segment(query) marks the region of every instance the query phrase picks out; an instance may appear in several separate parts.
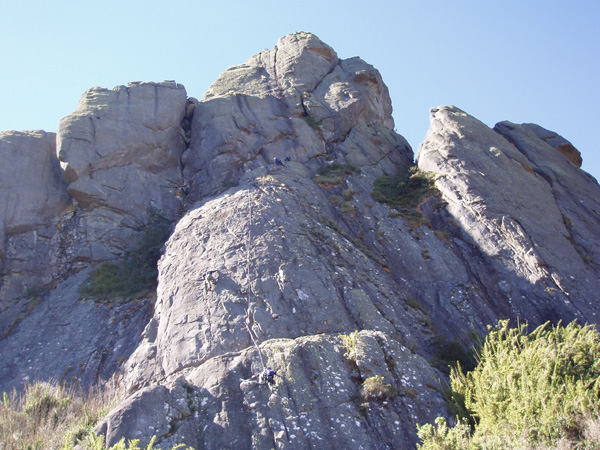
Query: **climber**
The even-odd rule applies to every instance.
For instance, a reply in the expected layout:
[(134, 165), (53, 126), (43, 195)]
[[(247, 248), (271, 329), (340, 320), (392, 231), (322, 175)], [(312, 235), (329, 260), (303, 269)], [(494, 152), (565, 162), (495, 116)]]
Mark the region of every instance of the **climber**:
[(275, 160), (275, 164), (277, 165), (284, 166), (283, 163), (280, 158), (276, 157)]
[(274, 384), (274, 376), (277, 375), (276, 372), (269, 367), (268, 367), (264, 369), (264, 371), (260, 374), (259, 378), (259, 382), (262, 384)]

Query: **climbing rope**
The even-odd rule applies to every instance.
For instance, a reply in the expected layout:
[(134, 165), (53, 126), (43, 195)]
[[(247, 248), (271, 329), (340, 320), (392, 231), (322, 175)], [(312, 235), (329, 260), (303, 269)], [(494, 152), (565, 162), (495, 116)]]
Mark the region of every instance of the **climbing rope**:
[(252, 196), (248, 194), (248, 201), (249, 219), (246, 248), (246, 274), (248, 289), (248, 299), (246, 313), (246, 328), (248, 331), (250, 338), (258, 353), (262, 367), (264, 372), (267, 368), (263, 358), (262, 352), (256, 341), (252, 327), (254, 321), (252, 317), (250, 308), (252, 301), (253, 292), (250, 277), (251, 244), (252, 240), (251, 232), (252, 220), (253, 222)]

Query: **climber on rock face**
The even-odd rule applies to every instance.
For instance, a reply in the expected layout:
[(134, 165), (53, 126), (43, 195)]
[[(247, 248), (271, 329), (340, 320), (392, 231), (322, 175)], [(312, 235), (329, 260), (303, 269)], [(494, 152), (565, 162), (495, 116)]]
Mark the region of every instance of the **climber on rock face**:
[(269, 367), (268, 367), (264, 369), (259, 378), (259, 381), (264, 384), (273, 384), (274, 382), (274, 377), (277, 373)]
[(275, 160), (275, 164), (278, 165), (283, 166), (283, 163), (280, 158), (276, 157)]

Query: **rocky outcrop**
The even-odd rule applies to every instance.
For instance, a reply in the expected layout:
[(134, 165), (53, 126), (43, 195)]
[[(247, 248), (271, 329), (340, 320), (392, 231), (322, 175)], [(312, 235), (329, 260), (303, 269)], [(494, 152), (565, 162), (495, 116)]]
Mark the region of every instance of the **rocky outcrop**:
[[(57, 220), (56, 235), (61, 242), (64, 280), (19, 307), (24, 312), (0, 341), (0, 354), (7, 363), (0, 373), (1, 387), (20, 386), (25, 378), (45, 374), (61, 377), (61, 367), (71, 367), (64, 377), (76, 376), (85, 384), (119, 373), (128, 397), (95, 428), (111, 446), (123, 436), (146, 444), (154, 433), (163, 448), (181, 442), (200, 448), (278, 449), (331, 448), (415, 448), (416, 425), (448, 413), (440, 390), (447, 364), (472, 343), (472, 336), (502, 318), (525, 320), (534, 325), (549, 320), (596, 322), (600, 272), (600, 186), (577, 166), (577, 152), (565, 139), (536, 125), (501, 122), (493, 130), (456, 107), (433, 108), (431, 128), (419, 150), (416, 174), (411, 147), (394, 130), (388, 91), (377, 70), (358, 58), (341, 60), (332, 48), (309, 33), (296, 33), (222, 74), (200, 101), (185, 98), (184, 88), (172, 82), (135, 84), (110, 91), (96, 88), (86, 92), (77, 111), (63, 120), (58, 135), (58, 153), (66, 186), (76, 207), (66, 215), (52, 213), (40, 223)], [(78, 290), (95, 262), (117, 258), (135, 243), (135, 231), (144, 225), (149, 206), (176, 223), (159, 260), (157, 296), (111, 307), (80, 300)], [(278, 372), (273, 385), (258, 383), (258, 376), (267, 365)], [(26, 209), (0, 223), (26, 221)], [(48, 336), (43, 342), (35, 339), (41, 331)], [(83, 327), (76, 317), (95, 325)]]
[[(393, 128), (389, 95), (378, 71), (358, 58), (340, 61), (334, 50), (311, 34), (297, 33), (280, 39), (277, 46), (252, 57), (245, 64), (228, 69), (215, 82), (196, 107), (192, 124), (192, 137), (190, 147), (183, 156), (185, 178), (192, 184), (187, 202), (192, 204), (207, 195), (212, 195), (237, 184), (244, 173), (258, 167), (272, 164), (275, 158), (292, 160), (318, 167), (324, 157), (333, 153), (334, 147), (344, 145), (352, 149), (353, 157), (369, 164), (385, 165), (388, 172), (396, 172), (393, 158), (403, 158), (403, 164), (409, 164), (408, 154), (382, 155), (371, 150), (383, 140), (391, 148), (408, 146), (404, 139), (390, 132)], [(320, 162), (309, 163), (316, 158), (321, 158)]]
[(82, 245), (77, 251), (77, 257), (91, 261), (111, 260), (123, 254), (135, 241), (131, 236), (146, 223), (150, 207), (172, 221), (178, 217), (183, 182), (180, 163), (181, 154), (185, 148), (185, 136), (181, 124), (186, 114), (186, 92), (184, 87), (174, 82), (157, 83), (132, 83), (112, 89), (92, 88), (83, 95), (76, 112), (60, 120), (57, 138), (57, 150), (68, 192), (79, 206), (78, 227), (82, 235)]
[(15, 131), (0, 132), (0, 156), (4, 163), (0, 168), (0, 276), (0, 337), (21, 311), (24, 304), (15, 305), (15, 299), (23, 295), (28, 289), (38, 288), (51, 282), (57, 271), (61, 256), (58, 251), (51, 257), (51, 250), (59, 241), (60, 217), (71, 204), (55, 155), (55, 134), (42, 131), (19, 132)]
[[(598, 267), (595, 263), (599, 233), (588, 225), (598, 222), (598, 185), (591, 177), (575, 167), (562, 155), (531, 131), (531, 126), (519, 126), (504, 122), (497, 125), (495, 132), (477, 120), (455, 107), (441, 107), (432, 109), (432, 125), (418, 155), (419, 167), (440, 175), (436, 183), (448, 205), (447, 211), (460, 227), (464, 240), (476, 246), (497, 275), (496, 285), (505, 295), (501, 300), (511, 311), (510, 316), (526, 317), (531, 321), (580, 319), (585, 322), (596, 314), (595, 294), (600, 286), (598, 279)], [(578, 241), (572, 236), (574, 228), (578, 230)]]
[[(363, 331), (354, 335), (353, 348), (349, 348), (337, 334), (323, 334), (290, 339), (273, 339), (260, 346), (260, 354), (252, 347), (239, 352), (231, 352), (209, 359), (197, 367), (189, 368), (164, 385), (140, 389), (96, 427), (98, 433), (107, 432), (107, 444), (115, 443), (124, 434), (141, 438), (143, 446), (149, 439), (143, 432), (149, 428), (166, 438), (161, 441), (167, 446), (182, 442), (194, 443), (198, 448), (296, 448), (301, 449), (314, 447), (379, 449), (384, 448), (411, 449), (416, 438), (414, 421), (431, 420), (445, 409), (443, 397), (435, 389), (439, 382), (437, 372), (424, 360), (383, 332)], [(277, 372), (274, 385), (270, 386), (258, 383), (255, 375), (262, 370), (260, 359), (266, 358)], [(381, 378), (372, 390), (365, 389), (366, 380), (374, 380), (376, 376)]]

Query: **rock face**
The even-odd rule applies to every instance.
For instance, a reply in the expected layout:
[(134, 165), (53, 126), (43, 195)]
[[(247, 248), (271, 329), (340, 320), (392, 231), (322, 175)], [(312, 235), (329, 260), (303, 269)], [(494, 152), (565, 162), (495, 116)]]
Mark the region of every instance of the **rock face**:
[(190, 147), (183, 156), (185, 178), (191, 182), (191, 191), (186, 201), (192, 204), (207, 195), (212, 195), (236, 184), (245, 172), (273, 163), (274, 158), (289, 158), (295, 162), (307, 163), (316, 158), (332, 155), (335, 147), (346, 147), (352, 158), (369, 165), (377, 164), (389, 172), (394, 172), (399, 161), (409, 165), (408, 155), (396, 152), (388, 157), (375, 148), (382, 142), (385, 148), (409, 147), (404, 139), (389, 130), (394, 129), (388, 92), (377, 70), (358, 58), (340, 61), (334, 50), (313, 35), (300, 33), (281, 38), (274, 50), (266, 50), (250, 59), (243, 65), (230, 68), (219, 77), (196, 107), (192, 124), (192, 137)]
[(184, 87), (173, 82), (156, 83), (133, 83), (110, 90), (93, 87), (84, 94), (76, 111), (60, 121), (57, 138), (57, 150), (68, 192), (80, 207), (79, 224), (85, 244), (78, 251), (78, 258), (94, 261), (111, 260), (130, 248), (132, 233), (146, 222), (149, 208), (154, 208), (171, 221), (177, 218), (181, 200), (178, 194), (183, 185), (180, 162), (181, 154), (185, 148), (184, 135), (181, 125), (186, 113), (186, 92)]
[(19, 312), (19, 307), (15, 307), (13, 300), (23, 294), (27, 288), (36, 288), (50, 282), (57, 273), (57, 267), (61, 258), (60, 251), (55, 252), (55, 257), (49, 257), (50, 249), (60, 245), (59, 229), (61, 216), (71, 204), (55, 155), (55, 134), (42, 131), (21, 132), (9, 131), (0, 133), (0, 156), (4, 163), (0, 167), (0, 276), (0, 334), (14, 321)]
[(580, 319), (584, 322), (595, 321), (597, 291), (599, 287), (597, 259), (598, 255), (597, 232), (589, 226), (598, 221), (599, 202), (597, 195), (598, 186), (594, 179), (580, 170), (533, 132), (531, 126), (520, 126), (505, 122), (499, 123), (494, 131), (456, 107), (432, 108), (432, 125), (418, 155), (419, 168), (440, 175), (436, 183), (448, 205), (447, 211), (458, 224), (465, 241), (477, 247), (496, 277), (486, 282), (485, 286), (498, 288), (505, 295), (494, 302), (503, 304), (510, 316), (527, 317), (531, 321)]
[[(426, 189), (409, 177), (414, 155), (406, 141), (395, 132), (387, 89), (376, 69), (358, 58), (340, 60), (333, 49), (309, 33), (296, 33), (222, 74), (200, 101), (186, 98), (185, 90), (174, 83), (142, 83), (110, 90), (91, 89), (75, 113), (60, 122), (58, 153), (66, 186), (58, 180), (68, 207), (70, 194), (77, 208), (66, 216), (56, 211), (35, 224), (64, 223), (56, 232), (64, 244), (63, 280), (33, 302), (22, 300), (19, 311), (28, 310), (0, 341), (0, 354), (7, 363), (0, 373), (0, 387), (20, 386), (25, 376), (60, 375), (61, 367), (84, 367), (64, 375), (87, 383), (119, 373), (128, 397), (95, 428), (111, 446), (123, 436), (146, 444), (154, 433), (162, 447), (182, 443), (205, 449), (414, 448), (417, 424), (448, 414), (440, 386), (453, 347), (471, 345), (472, 330), (484, 334), (487, 325), (506, 318), (526, 320), (533, 325), (549, 320), (596, 322), (600, 272), (600, 186), (576, 165), (578, 152), (563, 138), (536, 125), (502, 122), (492, 129), (455, 107), (433, 108), (431, 128), (418, 153), (419, 175), (436, 186)], [(157, 296), (114, 307), (81, 301), (77, 289), (88, 277), (90, 263), (116, 258), (128, 248), (131, 233), (143, 225), (150, 206), (177, 224), (161, 252)], [(412, 206), (392, 208), (373, 199), (392, 194), (371, 195), (374, 187), (390, 183)], [(4, 215), (2, 224), (15, 223), (37, 215), (26, 210)], [(277, 372), (273, 385), (261, 384), (258, 376), (268, 366)], [(84, 338), (78, 316), (97, 323)], [(34, 331), (47, 330), (48, 340), (38, 344)], [(16, 275), (5, 271), (3, 282)], [(71, 355), (57, 361), (58, 352)], [(70, 342), (82, 342), (78, 351)]]

